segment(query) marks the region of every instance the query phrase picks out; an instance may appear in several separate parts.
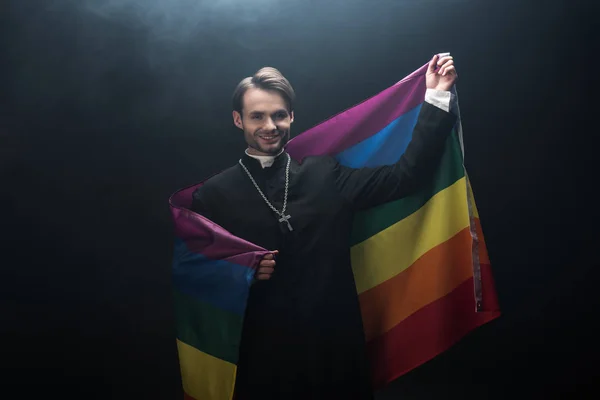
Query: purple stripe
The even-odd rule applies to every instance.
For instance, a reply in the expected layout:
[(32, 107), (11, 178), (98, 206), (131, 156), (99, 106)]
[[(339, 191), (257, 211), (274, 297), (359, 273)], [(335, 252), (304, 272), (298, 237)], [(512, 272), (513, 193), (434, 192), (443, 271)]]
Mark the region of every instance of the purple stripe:
[(178, 191), (170, 198), (170, 206), (172, 217), (174, 222), (175, 236), (185, 242), (190, 252), (201, 254), (211, 259), (222, 260), (241, 265), (252, 267), (256, 266), (259, 260), (269, 251), (233, 235), (225, 229), (206, 218), (189, 210), (193, 192), (201, 183)]
[(397, 118), (422, 103), (425, 95), (425, 75), (427, 68), (427, 63), (425, 65), (394, 85), (376, 95), (304, 132), (289, 142), (287, 150), (294, 159), (301, 161), (305, 156), (320, 155), (333, 155), (341, 152), (355, 145), (380, 131)]

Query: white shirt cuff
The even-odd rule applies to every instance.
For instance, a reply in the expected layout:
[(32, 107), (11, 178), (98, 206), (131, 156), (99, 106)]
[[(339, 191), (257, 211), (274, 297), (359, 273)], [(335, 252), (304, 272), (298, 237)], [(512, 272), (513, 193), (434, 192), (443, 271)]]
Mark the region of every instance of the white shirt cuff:
[(429, 103), (449, 113), (452, 108), (453, 112), (455, 109), (455, 102), (456, 96), (449, 91), (445, 91), (433, 89), (426, 89), (425, 97), (424, 101)]

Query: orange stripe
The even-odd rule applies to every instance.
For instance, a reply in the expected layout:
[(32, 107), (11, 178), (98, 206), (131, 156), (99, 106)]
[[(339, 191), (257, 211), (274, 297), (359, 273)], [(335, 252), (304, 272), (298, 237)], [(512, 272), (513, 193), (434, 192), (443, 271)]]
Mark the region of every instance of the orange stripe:
[(475, 312), (475, 303), (473, 295), (473, 279), (468, 279), (446, 296), (424, 307), (388, 332), (368, 343), (368, 351), (372, 366), (373, 382), (377, 389), (426, 362), (445, 351), (475, 328), (500, 316), (500, 312)]
[(391, 329), (403, 320), (428, 304), (444, 296), (473, 275), (471, 252), (472, 239), (470, 233), (469, 228), (465, 228), (453, 237), (428, 251), (403, 272), (360, 295), (360, 301), (366, 337), (369, 340)]

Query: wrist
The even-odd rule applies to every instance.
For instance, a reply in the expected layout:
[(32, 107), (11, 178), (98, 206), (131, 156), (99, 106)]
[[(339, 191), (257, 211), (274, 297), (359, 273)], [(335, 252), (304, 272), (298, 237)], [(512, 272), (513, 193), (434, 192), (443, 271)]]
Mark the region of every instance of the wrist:
[(449, 91), (445, 91), (437, 89), (427, 89), (425, 95), (424, 101), (441, 109), (449, 113), (451, 109), (451, 105), (453, 98), (453, 94)]

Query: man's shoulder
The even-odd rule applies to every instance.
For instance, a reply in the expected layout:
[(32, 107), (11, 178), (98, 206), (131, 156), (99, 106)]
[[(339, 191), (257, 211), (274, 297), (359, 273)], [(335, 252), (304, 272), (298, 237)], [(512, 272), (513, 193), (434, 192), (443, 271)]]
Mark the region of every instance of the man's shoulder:
[(194, 197), (198, 197), (205, 193), (210, 192), (216, 192), (224, 190), (229, 187), (235, 185), (235, 181), (239, 176), (239, 169), (237, 164), (223, 170), (213, 175), (205, 180), (199, 187), (194, 190), (193, 195)]
[(338, 162), (333, 156), (327, 155), (313, 155), (305, 157), (301, 160), (300, 165), (305, 168), (334, 168)]
[(231, 184), (232, 180), (239, 178), (240, 174), (240, 169), (239, 171), (240, 166), (237, 164), (235, 164), (215, 174), (206, 180), (204, 184), (208, 184), (212, 186), (217, 186)]

